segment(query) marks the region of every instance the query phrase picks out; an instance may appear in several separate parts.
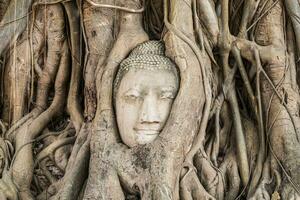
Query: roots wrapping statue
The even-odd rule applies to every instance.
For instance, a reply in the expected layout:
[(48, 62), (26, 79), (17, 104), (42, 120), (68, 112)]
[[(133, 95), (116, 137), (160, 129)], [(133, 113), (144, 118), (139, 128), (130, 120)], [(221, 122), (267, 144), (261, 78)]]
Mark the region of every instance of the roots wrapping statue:
[(132, 199), (179, 200), (204, 199), (231, 200), (236, 199), (267, 200), (276, 199), (291, 200), (300, 198), (300, 176), (299, 107), (300, 97), (299, 93), (300, 5), (298, 0), (144, 0), (23, 0), (2, 0), (0, 4), (1, 75), (0, 174), (0, 199), (19, 200), (85, 200)]

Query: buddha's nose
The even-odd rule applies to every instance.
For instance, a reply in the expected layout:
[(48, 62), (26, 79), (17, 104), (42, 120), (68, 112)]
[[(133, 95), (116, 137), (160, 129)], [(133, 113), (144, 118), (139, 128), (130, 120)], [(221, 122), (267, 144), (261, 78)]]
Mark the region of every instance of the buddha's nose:
[(143, 102), (140, 115), (140, 119), (141, 123), (160, 123), (161, 119), (160, 118), (158, 106), (158, 101), (155, 95), (150, 93), (151, 94), (146, 95)]

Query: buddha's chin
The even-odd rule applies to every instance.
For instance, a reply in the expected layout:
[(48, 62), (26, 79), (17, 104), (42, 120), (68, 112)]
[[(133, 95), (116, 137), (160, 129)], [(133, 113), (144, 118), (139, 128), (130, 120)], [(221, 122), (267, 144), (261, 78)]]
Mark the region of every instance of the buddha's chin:
[(137, 142), (140, 146), (141, 145), (147, 144), (152, 142), (156, 139), (159, 134), (159, 132), (157, 131), (139, 131), (137, 134)]

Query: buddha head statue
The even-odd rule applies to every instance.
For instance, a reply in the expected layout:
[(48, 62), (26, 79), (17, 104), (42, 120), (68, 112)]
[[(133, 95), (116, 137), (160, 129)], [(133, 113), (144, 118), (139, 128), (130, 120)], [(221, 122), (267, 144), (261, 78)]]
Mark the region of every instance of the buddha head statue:
[(138, 45), (120, 65), (114, 82), (114, 103), (118, 128), (123, 143), (130, 147), (147, 144), (155, 140), (162, 130), (168, 118), (174, 100), (178, 91), (179, 85), (179, 77), (177, 69), (174, 63), (169, 58), (165, 56), (165, 52), (164, 43), (157, 41), (148, 41), (139, 45)]

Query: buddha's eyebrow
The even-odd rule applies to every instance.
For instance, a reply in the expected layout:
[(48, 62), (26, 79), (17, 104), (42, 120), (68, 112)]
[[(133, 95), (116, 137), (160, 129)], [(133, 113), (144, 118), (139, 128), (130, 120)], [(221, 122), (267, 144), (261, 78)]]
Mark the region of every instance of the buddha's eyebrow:
[(136, 94), (140, 94), (140, 92), (138, 88), (132, 87), (134, 88), (130, 88), (123, 93), (125, 95)]

